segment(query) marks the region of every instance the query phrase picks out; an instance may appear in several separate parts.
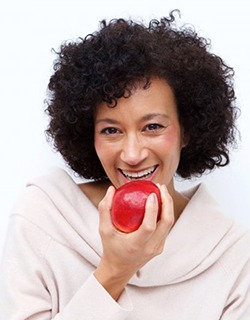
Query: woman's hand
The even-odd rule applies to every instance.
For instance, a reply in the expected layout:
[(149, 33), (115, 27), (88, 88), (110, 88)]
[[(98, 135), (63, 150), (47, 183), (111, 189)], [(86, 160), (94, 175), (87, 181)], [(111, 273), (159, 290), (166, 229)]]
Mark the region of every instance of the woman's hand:
[(94, 274), (97, 279), (116, 301), (131, 277), (144, 265), (150, 260), (162, 252), (166, 238), (174, 222), (174, 217), (173, 202), (171, 197), (168, 192), (166, 186), (157, 186), (160, 188), (162, 201), (161, 219), (157, 222), (158, 202), (155, 194), (151, 194), (147, 199), (144, 219), (139, 229), (131, 233), (122, 233), (115, 228), (112, 223), (110, 213), (112, 205), (112, 201), (115, 189), (111, 186), (108, 190), (105, 196), (99, 205), (100, 219), (100, 226), (99, 228), (103, 246), (103, 254), (99, 265)]

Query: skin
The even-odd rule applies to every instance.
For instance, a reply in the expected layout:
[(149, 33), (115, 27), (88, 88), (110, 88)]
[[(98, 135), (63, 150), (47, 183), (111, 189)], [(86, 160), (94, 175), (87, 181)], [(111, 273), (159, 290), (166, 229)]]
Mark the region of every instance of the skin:
[[(174, 94), (170, 86), (163, 79), (153, 78), (148, 89), (144, 89), (140, 85), (134, 90), (129, 98), (120, 98), (115, 108), (110, 108), (106, 103), (102, 103), (98, 106), (95, 118), (95, 149), (103, 167), (109, 179), (109, 183), (104, 184), (98, 182), (81, 185), (83, 191), (98, 208), (100, 215), (100, 224), (99, 228), (103, 246), (103, 254), (99, 264), (94, 274), (97, 279), (115, 300), (117, 300), (131, 277), (144, 265), (154, 257), (162, 252), (167, 236), (173, 225), (184, 209), (188, 201), (185, 197), (175, 190), (173, 178), (179, 163), (181, 149), (186, 145), (182, 129), (179, 122)], [(155, 194), (151, 194), (147, 200), (144, 220), (140, 228), (134, 232), (127, 234), (120, 232), (113, 226), (110, 216), (113, 195), (116, 188), (130, 181), (135, 174), (157, 184), (161, 191), (162, 203), (161, 219), (157, 222), (158, 203)]]

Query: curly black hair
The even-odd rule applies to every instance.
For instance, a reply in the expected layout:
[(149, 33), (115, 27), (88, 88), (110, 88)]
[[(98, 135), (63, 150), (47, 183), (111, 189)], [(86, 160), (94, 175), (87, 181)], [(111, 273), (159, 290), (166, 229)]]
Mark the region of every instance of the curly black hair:
[(88, 179), (100, 180), (107, 177), (94, 148), (94, 120), (95, 110), (102, 101), (107, 102), (111, 107), (115, 107), (118, 98), (130, 96), (132, 90), (138, 83), (143, 81), (146, 89), (150, 84), (150, 78), (157, 77), (165, 79), (172, 89), (175, 95), (180, 123), (188, 139), (188, 145), (182, 149), (177, 174), (183, 178), (189, 178), (200, 175), (217, 167), (224, 166), (229, 163), (229, 147), (236, 144), (236, 129), (235, 122), (237, 115), (236, 99), (233, 84), (234, 70), (230, 67), (218, 56), (210, 52), (210, 41), (198, 35), (193, 27), (185, 26), (177, 27), (175, 15), (176, 11), (172, 11), (168, 17), (164, 17), (159, 20), (153, 19), (146, 25), (140, 22), (122, 19), (105, 20), (101, 21), (99, 30), (82, 38), (62, 44), (54, 64), (54, 72), (49, 81), (46, 112), (50, 118), (46, 134), (48, 139), (53, 141), (55, 149), (60, 152), (67, 163), (78, 175)]

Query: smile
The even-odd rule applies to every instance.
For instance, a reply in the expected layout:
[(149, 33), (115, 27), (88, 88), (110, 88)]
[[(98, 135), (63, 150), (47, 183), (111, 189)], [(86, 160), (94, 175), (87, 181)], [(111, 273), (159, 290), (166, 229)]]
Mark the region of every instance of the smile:
[(157, 165), (154, 166), (149, 168), (145, 170), (137, 172), (131, 172), (119, 169), (121, 172), (127, 179), (132, 180), (146, 179), (147, 178), (156, 170), (157, 166)]

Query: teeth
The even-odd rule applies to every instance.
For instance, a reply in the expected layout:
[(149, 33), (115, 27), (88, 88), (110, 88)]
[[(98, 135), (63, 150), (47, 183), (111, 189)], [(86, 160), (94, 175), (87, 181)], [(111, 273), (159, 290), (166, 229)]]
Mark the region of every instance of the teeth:
[(121, 171), (125, 177), (132, 180), (133, 179), (138, 179), (145, 178), (151, 174), (153, 173), (156, 168), (156, 166), (150, 168), (149, 169), (138, 172), (133, 172), (125, 171), (121, 170)]

